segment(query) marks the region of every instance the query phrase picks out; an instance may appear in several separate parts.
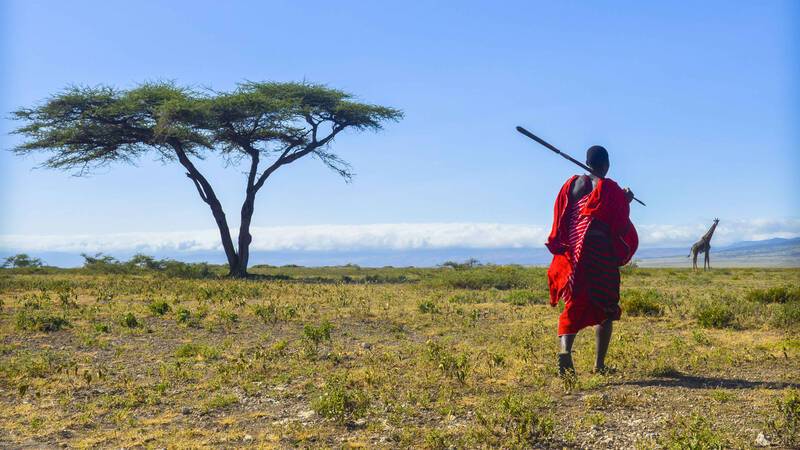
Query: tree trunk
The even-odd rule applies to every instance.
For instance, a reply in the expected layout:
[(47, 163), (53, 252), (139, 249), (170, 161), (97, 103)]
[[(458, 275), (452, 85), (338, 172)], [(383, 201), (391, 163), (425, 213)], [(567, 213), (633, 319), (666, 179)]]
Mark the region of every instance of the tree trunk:
[(249, 246), (252, 241), (252, 237), (250, 233), (250, 228), (252, 216), (254, 211), (255, 195), (255, 191), (249, 189), (242, 207), (240, 229), (238, 239), (238, 263), (237, 272), (232, 276), (243, 277), (248, 277), (247, 269), (249, 261)]
[(219, 201), (214, 196), (215, 205), (210, 204), (211, 209), (219, 230), (223, 246), (229, 266), (229, 276), (236, 276), (239, 264), (239, 259), (235, 249), (227, 222), (225, 214)]
[[(223, 208), (214, 191), (210, 184), (194, 165), (179, 143), (172, 141), (171, 144), (175, 150), (180, 163), (187, 169), (187, 177), (193, 181), (200, 197), (210, 208), (219, 230), (222, 244), (228, 261), (229, 269), (229, 276), (235, 277), (240, 276), (240, 268), (239, 259), (231, 237), (230, 231)], [(246, 263), (244, 273), (246, 276)]]

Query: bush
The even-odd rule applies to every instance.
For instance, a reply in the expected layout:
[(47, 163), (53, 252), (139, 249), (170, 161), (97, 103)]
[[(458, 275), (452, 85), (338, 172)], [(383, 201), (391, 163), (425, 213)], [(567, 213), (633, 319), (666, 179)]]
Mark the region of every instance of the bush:
[(186, 263), (171, 259), (163, 259), (159, 260), (145, 254), (136, 254), (127, 261), (120, 261), (109, 255), (98, 253), (93, 256), (83, 253), (84, 262), (83, 269), (94, 273), (117, 274), (136, 274), (152, 272), (161, 273), (169, 277), (194, 279), (211, 278), (216, 277), (211, 265), (204, 263)]
[(470, 368), (468, 355), (464, 352), (457, 356), (449, 352), (436, 342), (429, 340), (426, 342), (427, 348), (427, 356), (430, 361), (437, 365), (444, 375), (450, 378), (456, 379), (459, 383), (464, 384)]
[(421, 301), (418, 305), (419, 312), (425, 313), (436, 314), (440, 312), (439, 308), (435, 302), (429, 299)]
[(149, 303), (148, 307), (152, 314), (156, 316), (162, 316), (171, 310), (170, 306), (167, 302), (163, 300), (159, 301), (154, 300)]
[(96, 253), (93, 257), (85, 253), (80, 254), (84, 259), (84, 263), (83, 268), (88, 271), (97, 273), (118, 274), (128, 272), (128, 268), (122, 263), (115, 258), (109, 255), (104, 255), (101, 253)]
[(269, 303), (262, 305), (257, 305), (253, 306), (253, 311), (256, 316), (262, 319), (263, 322), (269, 324), (275, 324), (278, 320), (278, 312), (277, 308), (273, 303)]
[(789, 389), (783, 397), (777, 400), (777, 419), (770, 420), (768, 426), (773, 435), (779, 439), (784, 446), (795, 448), (800, 447), (800, 393), (795, 389)]
[(529, 290), (513, 290), (508, 293), (505, 299), (508, 303), (517, 306), (525, 306), (531, 304), (543, 304), (545, 303), (542, 298), (536, 295), (533, 291)]
[(492, 447), (513, 448), (537, 448), (542, 447), (541, 441), (553, 433), (555, 426), (553, 419), (538, 412), (540, 401), (513, 394), (502, 399), (491, 411), (478, 413), (477, 418), (479, 423), (494, 437), (501, 439), (501, 442), (493, 443)]
[(786, 286), (782, 287), (774, 287), (766, 290), (756, 289), (749, 292), (746, 297), (749, 301), (761, 303), (779, 303), (783, 304), (790, 303), (800, 303), (800, 287), (791, 287)]
[(698, 303), (695, 310), (695, 318), (702, 327), (707, 328), (726, 328), (734, 326), (735, 315), (731, 306), (719, 300), (709, 301)]
[(179, 308), (175, 313), (176, 319), (179, 324), (184, 324), (190, 327), (199, 327), (202, 319), (206, 316), (206, 313), (201, 311), (195, 314), (191, 313), (192, 312), (185, 308)]
[(349, 419), (354, 419), (362, 417), (365, 413), (369, 405), (369, 399), (363, 391), (355, 386), (344, 376), (333, 376), (327, 380), (321, 393), (312, 403), (313, 410), (322, 417), (334, 419), (339, 422), (344, 422)]
[(55, 315), (45, 311), (24, 308), (17, 312), (15, 319), (15, 325), (19, 330), (34, 331), (51, 332), (58, 331), (70, 325), (69, 321), (63, 316)]
[(800, 302), (793, 302), (789, 303), (781, 304), (775, 306), (771, 321), (774, 326), (784, 328), (789, 328), (791, 327), (800, 326)]
[(202, 411), (207, 413), (214, 410), (225, 408), (232, 405), (236, 404), (240, 401), (237, 396), (232, 394), (225, 395), (221, 394), (218, 394), (204, 402), (202, 406)]
[(630, 290), (624, 292), (620, 302), (623, 310), (630, 316), (661, 316), (664, 312), (664, 304), (662, 294), (655, 290)]
[(330, 322), (326, 321), (321, 324), (322, 325), (316, 326), (306, 324), (303, 330), (304, 336), (309, 342), (313, 344), (315, 348), (323, 341), (331, 341), (331, 333), (333, 326)]
[(682, 418), (675, 423), (671, 430), (660, 443), (662, 447), (672, 450), (694, 449), (701, 450), (722, 450), (730, 447), (730, 443), (712, 429), (706, 418), (696, 415), (690, 417)]
[(122, 326), (133, 329), (134, 328), (141, 327), (142, 325), (138, 320), (133, 313), (127, 311), (119, 320), (119, 322)]
[(442, 264), (441, 263), (441, 267), (447, 268), (451, 268), (457, 270), (471, 269), (472, 268), (481, 266), (480, 262), (476, 258), (471, 258), (462, 263), (457, 262), (453, 261), (447, 261)]
[(502, 290), (515, 289), (526, 289), (533, 288), (544, 282), (541, 271), (533, 269), (528, 269), (517, 266), (481, 266), (466, 269), (438, 271), (432, 282), (458, 289), (489, 289), (493, 288)]
[(203, 344), (188, 343), (180, 346), (176, 349), (175, 355), (179, 358), (195, 358), (201, 360), (213, 360), (220, 357), (220, 353), (216, 348)]
[(38, 258), (34, 258), (24, 253), (11, 256), (5, 258), (3, 263), (0, 267), (7, 268), (18, 268), (41, 267), (43, 266), (42, 260)]
[(200, 279), (217, 277), (208, 263), (185, 263), (173, 260), (163, 260), (164, 267), (162, 271), (166, 276), (179, 278)]
[(185, 308), (181, 308), (176, 311), (176, 320), (180, 323), (186, 323), (189, 321), (191, 317), (191, 312), (187, 309)]
[(470, 292), (459, 293), (452, 295), (449, 299), (449, 303), (466, 304), (470, 304), (485, 303), (488, 301), (488, 297), (485, 292), (468, 291)]

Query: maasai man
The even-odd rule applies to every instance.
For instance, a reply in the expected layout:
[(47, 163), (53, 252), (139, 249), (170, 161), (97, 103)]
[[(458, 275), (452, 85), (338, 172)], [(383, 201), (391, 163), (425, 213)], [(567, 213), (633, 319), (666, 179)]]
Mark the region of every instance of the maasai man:
[(634, 195), (629, 188), (622, 189), (611, 179), (605, 178), (610, 166), (608, 152), (602, 146), (593, 146), (587, 150), (586, 164), (593, 170), (591, 175), (573, 176), (562, 186), (555, 203), (554, 222), (546, 245), (554, 256), (548, 272), (551, 306), (557, 306), (559, 299), (564, 299), (565, 307), (559, 318), (558, 333), (560, 341), (559, 372), (562, 376), (575, 373), (571, 353), (576, 334), (585, 327), (596, 326), (596, 355), (594, 372), (606, 373), (605, 358), (612, 334), (612, 321), (619, 319), (621, 314), (619, 303), (620, 275), (619, 267), (630, 261), (638, 246), (638, 235), (629, 218), (629, 205)]

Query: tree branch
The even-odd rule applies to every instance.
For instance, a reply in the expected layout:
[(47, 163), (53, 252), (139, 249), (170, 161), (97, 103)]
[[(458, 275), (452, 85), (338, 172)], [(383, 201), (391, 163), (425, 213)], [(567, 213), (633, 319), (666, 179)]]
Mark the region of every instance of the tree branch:
[(247, 189), (247, 193), (250, 194), (253, 190), (257, 174), (259, 162), (259, 154), (258, 150), (253, 147), (248, 143), (245, 149), (251, 158), (251, 165), (250, 170), (248, 176)]
[(254, 186), (254, 190), (257, 191), (262, 187), (266, 180), (275, 170), (284, 165), (289, 164), (328, 144), (336, 135), (346, 127), (346, 124), (335, 125), (330, 134), (321, 140), (316, 141), (316, 125), (314, 128), (314, 136), (311, 142), (302, 150), (291, 153), (295, 146), (289, 146), (274, 163), (263, 172)]
[(203, 190), (200, 184), (197, 179), (193, 177), (191, 173), (187, 172), (186, 176), (192, 180), (201, 198), (205, 203), (210, 204), (208, 198), (203, 191)]

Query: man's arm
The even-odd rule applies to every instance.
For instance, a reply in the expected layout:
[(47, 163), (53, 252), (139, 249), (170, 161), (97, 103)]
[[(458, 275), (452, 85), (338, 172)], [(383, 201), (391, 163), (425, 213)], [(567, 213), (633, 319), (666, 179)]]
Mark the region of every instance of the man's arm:
[(631, 189), (626, 187), (626, 188), (623, 189), (623, 191), (629, 203), (632, 202), (633, 198), (634, 198), (634, 194)]

